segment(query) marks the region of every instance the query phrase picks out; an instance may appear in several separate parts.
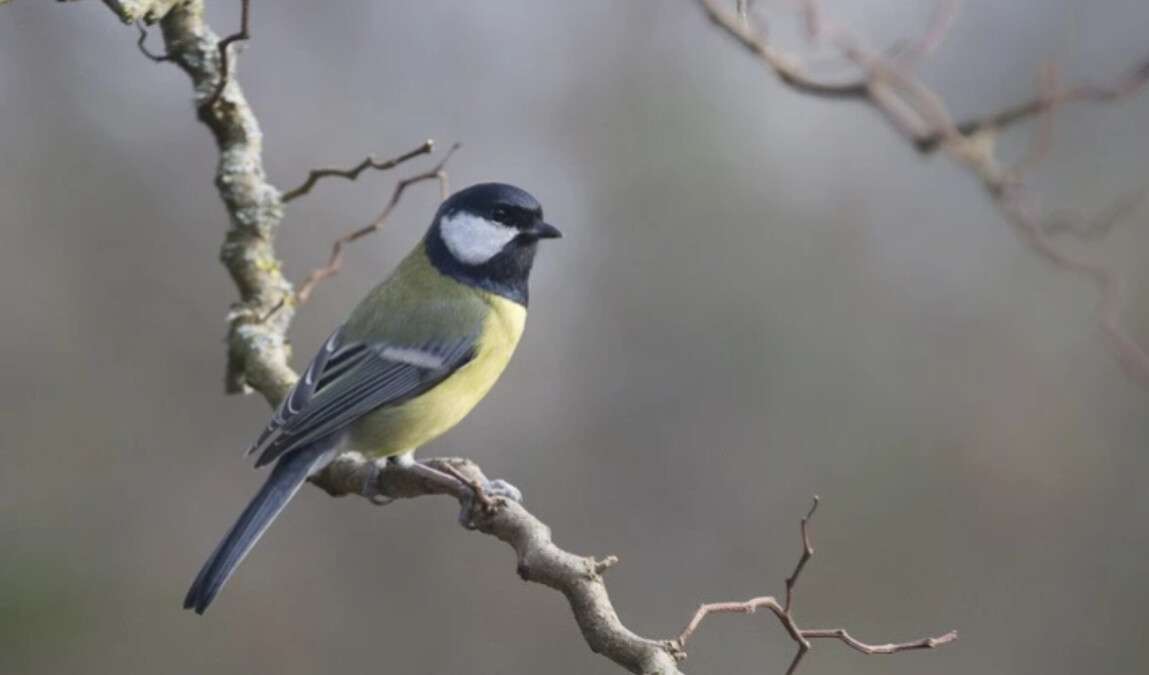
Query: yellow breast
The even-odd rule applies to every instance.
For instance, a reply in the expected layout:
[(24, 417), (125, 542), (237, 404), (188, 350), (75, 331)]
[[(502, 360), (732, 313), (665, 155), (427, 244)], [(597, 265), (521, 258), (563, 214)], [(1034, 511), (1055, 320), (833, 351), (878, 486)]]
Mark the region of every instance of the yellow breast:
[(491, 308), (484, 322), (474, 358), (434, 388), (398, 406), (382, 408), (362, 418), (351, 427), (350, 448), (372, 457), (392, 456), (411, 451), (441, 435), (461, 421), (490, 390), (509, 362), (524, 330), (526, 310), (523, 306), (496, 295), (483, 293), (483, 299)]

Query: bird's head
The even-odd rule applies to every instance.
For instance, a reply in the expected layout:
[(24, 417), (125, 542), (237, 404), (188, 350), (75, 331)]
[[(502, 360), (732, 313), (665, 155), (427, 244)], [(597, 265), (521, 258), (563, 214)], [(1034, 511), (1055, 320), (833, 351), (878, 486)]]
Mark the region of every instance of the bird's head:
[(468, 187), (454, 194), (441, 205), (426, 237), (427, 252), (432, 262), (440, 271), (468, 284), (486, 289), (525, 304), (527, 283), (539, 240), (562, 237), (560, 230), (544, 221), (541, 206), (535, 198), (521, 188), (499, 183), (483, 183)]

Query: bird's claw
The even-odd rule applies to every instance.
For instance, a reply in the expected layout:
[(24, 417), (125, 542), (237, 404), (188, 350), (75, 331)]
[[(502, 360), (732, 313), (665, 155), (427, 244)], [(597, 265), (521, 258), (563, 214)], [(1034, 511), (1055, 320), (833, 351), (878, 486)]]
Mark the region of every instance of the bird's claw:
[(512, 484), (502, 479), (495, 479), (481, 483), (473, 481), (465, 482), (471, 490), (461, 499), (461, 507), (458, 518), (460, 525), (467, 529), (475, 529), (475, 516), (479, 513), (492, 513), (500, 504), (500, 499), (522, 503), (522, 492)]

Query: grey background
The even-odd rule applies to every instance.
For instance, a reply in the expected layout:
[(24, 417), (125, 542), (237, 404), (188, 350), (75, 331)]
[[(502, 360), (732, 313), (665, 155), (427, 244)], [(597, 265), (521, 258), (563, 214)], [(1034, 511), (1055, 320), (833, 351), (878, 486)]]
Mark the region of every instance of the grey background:
[[(1094, 322), (1094, 289), (1034, 257), (997, 215), (973, 180), (941, 159), (920, 159), (863, 106), (797, 97), (706, 23), (693, 1), (443, 2), (255, 3), (255, 38), (242, 54), (241, 79), (264, 127), (268, 170), (279, 187), (293, 187), (310, 167), (398, 153), (428, 137), (467, 144), (449, 165), (454, 186), (498, 178), (533, 191), (568, 237), (542, 251), (533, 286), (534, 305), (521, 351), (489, 400), (425, 454), (464, 454), (523, 488), (530, 507), (553, 526), (559, 543), (581, 553), (622, 556), (608, 583), (625, 622), (644, 635), (674, 636), (699, 602), (777, 592), (798, 551), (797, 520), (816, 491), (826, 500), (813, 528), (817, 552), (799, 591), (799, 618), (810, 625), (844, 625), (868, 641), (904, 639), (959, 628), (962, 641), (940, 652), (865, 658), (832, 643), (818, 646), (802, 673), (1134, 673), (1149, 667), (1147, 629), (1149, 393), (1122, 374)], [(222, 395), (224, 313), (235, 294), (216, 258), (226, 219), (211, 182), (216, 154), (206, 130), (195, 122), (187, 78), (136, 53), (135, 36), (96, 1), (65, 4), (18, 0), (0, 10), (0, 671), (5, 673), (614, 673), (617, 669), (585, 648), (560, 595), (519, 581), (505, 546), (457, 528), (451, 502), (426, 499), (379, 509), (305, 490), (245, 564), (205, 619), (178, 609), (193, 573), (262, 478), (239, 455), (269, 413), (261, 400)], [(963, 117), (1030, 97), (1038, 65), (1055, 58), (1067, 77), (1115, 74), (1144, 55), (1145, 3), (972, 0), (923, 74)], [(1064, 109), (1053, 154), (1037, 181), (1053, 208), (1090, 209), (1146, 182), (1148, 96), (1115, 106)], [(422, 233), (437, 198), (429, 185), (412, 191), (383, 233), (353, 247), (344, 273), (318, 291), (291, 333), (301, 359)], [(330, 182), (288, 209), (280, 246), (292, 279), (323, 262), (334, 236), (370, 221), (389, 195), (392, 176), (367, 175), (357, 184)], [(767, 616), (714, 619), (692, 643), (689, 673), (782, 672), (791, 652), (783, 631)], [(1128, 284), (1124, 316), (1132, 332), (1149, 343), (1146, 208), (1092, 251), (1118, 269)], [(921, 30), (931, 2), (830, 2), (830, 9), (884, 46)], [(236, 25), (237, 2), (209, 2), (210, 19), (220, 33)], [(1006, 139), (1015, 152), (1029, 139), (1023, 130)], [(780, 17), (778, 39), (794, 38)]]

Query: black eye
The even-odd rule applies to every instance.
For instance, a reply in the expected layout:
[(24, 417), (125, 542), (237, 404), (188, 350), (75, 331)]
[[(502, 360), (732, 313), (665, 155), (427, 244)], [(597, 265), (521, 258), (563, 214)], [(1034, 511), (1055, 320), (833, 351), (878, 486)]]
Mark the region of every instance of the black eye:
[(505, 222), (505, 221), (509, 220), (510, 214), (509, 210), (503, 207), (495, 207), (492, 212), (492, 216), (494, 220)]

